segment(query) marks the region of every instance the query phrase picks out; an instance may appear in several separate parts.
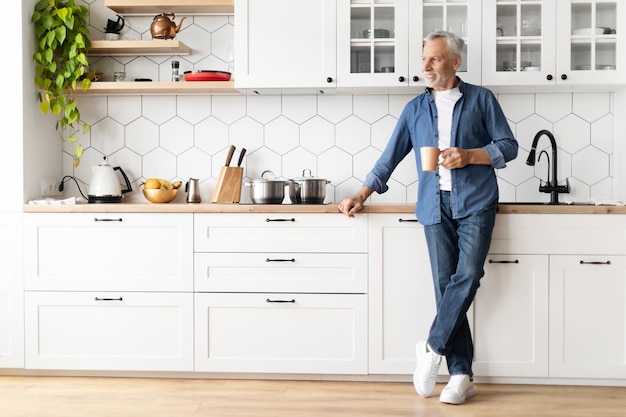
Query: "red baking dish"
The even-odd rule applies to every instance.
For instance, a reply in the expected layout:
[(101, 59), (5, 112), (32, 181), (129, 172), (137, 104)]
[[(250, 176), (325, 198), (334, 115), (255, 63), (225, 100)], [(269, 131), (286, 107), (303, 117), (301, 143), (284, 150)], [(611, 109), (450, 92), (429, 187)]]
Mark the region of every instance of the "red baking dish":
[(196, 71), (184, 71), (184, 77), (186, 81), (229, 81), (231, 77), (231, 73), (229, 72), (208, 70), (200, 70)]

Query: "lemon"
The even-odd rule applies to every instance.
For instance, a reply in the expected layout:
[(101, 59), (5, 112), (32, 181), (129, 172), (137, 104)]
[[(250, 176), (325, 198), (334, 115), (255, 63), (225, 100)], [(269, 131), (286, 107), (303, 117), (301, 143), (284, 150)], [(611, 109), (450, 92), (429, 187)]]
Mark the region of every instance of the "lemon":
[(159, 179), (153, 178), (149, 178), (144, 184), (144, 189), (160, 189), (161, 187), (161, 182)]

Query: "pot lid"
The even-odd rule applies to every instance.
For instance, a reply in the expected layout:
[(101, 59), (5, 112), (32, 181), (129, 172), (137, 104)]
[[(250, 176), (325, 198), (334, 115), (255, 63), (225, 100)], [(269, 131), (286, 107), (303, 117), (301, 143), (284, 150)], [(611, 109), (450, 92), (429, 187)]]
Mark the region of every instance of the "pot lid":
[(311, 180), (322, 181), (326, 181), (326, 179), (314, 177), (312, 174), (310, 169), (304, 169), (302, 175), (294, 179), (294, 181), (304, 181)]
[[(281, 180), (276, 178), (274, 173), (270, 170), (267, 170), (263, 171), (259, 178), (259, 179), (251, 181), (254, 183), (274, 182), (279, 183), (277, 182), (284, 183), (288, 181), (286, 180)], [(267, 177), (268, 173), (272, 177)]]

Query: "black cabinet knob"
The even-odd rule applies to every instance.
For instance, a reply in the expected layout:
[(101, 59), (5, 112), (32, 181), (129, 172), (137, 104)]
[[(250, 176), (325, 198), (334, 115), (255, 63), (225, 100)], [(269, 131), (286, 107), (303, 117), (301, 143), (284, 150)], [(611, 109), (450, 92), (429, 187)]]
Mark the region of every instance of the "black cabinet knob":
[(405, 78), (404, 76), (400, 76), (398, 79), (400, 83), (401, 81), (401, 83), (405, 82)]
[(566, 74), (562, 74), (561, 77), (562, 80), (566, 80), (567, 79), (567, 75)]
[(333, 78), (331, 77), (327, 77), (326, 81), (328, 82), (326, 83), (331, 83), (333, 82)]
[(550, 81), (554, 78), (553, 77), (550, 73), (549, 75), (546, 76), (548, 77), (546, 77), (548, 81)]
[(414, 81), (412, 82), (417, 82), (419, 81), (419, 77), (417, 76), (413, 76), (412, 80)]

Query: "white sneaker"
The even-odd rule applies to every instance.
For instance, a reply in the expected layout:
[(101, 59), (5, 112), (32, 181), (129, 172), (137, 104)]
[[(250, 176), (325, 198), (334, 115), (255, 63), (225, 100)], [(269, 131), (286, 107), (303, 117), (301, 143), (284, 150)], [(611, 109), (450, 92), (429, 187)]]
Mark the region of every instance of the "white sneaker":
[(473, 397), (476, 393), (474, 385), (470, 378), (470, 376), (465, 374), (459, 374), (455, 375), (452, 375), (447, 385), (442, 391), (440, 395), (440, 401), (444, 403), (453, 404), (463, 404), (467, 398)]
[(431, 394), (434, 388), (439, 368), (442, 362), (443, 356), (436, 354), (428, 349), (426, 341), (419, 341), (416, 346), (416, 355), (417, 363), (413, 378), (414, 387), (419, 395), (427, 399)]

